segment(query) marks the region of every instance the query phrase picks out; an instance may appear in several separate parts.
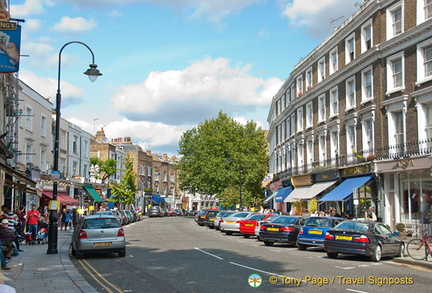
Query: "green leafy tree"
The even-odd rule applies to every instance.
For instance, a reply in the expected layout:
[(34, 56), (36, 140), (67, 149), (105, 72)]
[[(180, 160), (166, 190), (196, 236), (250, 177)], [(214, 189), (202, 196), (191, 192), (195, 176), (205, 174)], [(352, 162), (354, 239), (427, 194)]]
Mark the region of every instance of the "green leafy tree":
[(112, 159), (108, 159), (104, 161), (99, 158), (95, 157), (91, 157), (90, 160), (90, 167), (91, 171), (95, 176), (96, 179), (101, 179), (102, 181), (103, 182), (109, 178), (110, 176), (115, 175), (117, 170), (116, 165), (116, 160)]
[(137, 191), (136, 182), (137, 175), (133, 170), (133, 159), (128, 152), (125, 159), (125, 169), (121, 171), (125, 172), (121, 179), (119, 183), (111, 183), (112, 192), (113, 196), (109, 200), (114, 202), (118, 202), (125, 205), (129, 205), (135, 203), (135, 195)]
[(216, 119), (208, 120), (183, 134), (179, 142), (179, 152), (181, 158), (177, 166), (179, 172), (180, 188), (192, 193), (196, 192), (206, 195), (216, 195), (224, 205), (231, 205), (234, 201), (233, 194), (235, 194), (235, 202), (239, 203), (240, 188), (243, 206), (252, 205), (255, 199), (263, 196), (262, 180), (267, 172), (268, 168), (267, 142), (265, 136), (265, 132), (252, 121), (242, 125), (220, 111)]

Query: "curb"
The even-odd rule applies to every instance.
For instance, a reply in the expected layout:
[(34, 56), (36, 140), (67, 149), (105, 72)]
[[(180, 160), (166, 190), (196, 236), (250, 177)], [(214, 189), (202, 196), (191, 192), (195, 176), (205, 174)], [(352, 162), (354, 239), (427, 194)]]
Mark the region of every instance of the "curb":
[(394, 258), (392, 262), (406, 264), (423, 267), (423, 268), (432, 269), (432, 262), (430, 261), (423, 261), (413, 260), (411, 257), (407, 256), (405, 256), (403, 257)]

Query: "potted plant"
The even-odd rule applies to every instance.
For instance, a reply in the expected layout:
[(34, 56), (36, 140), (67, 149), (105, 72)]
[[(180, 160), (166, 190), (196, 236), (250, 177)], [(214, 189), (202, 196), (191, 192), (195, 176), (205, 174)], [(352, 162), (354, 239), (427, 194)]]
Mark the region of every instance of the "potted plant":
[(397, 223), (395, 227), (396, 229), (399, 233), (398, 237), (399, 236), (402, 239), (406, 239), (407, 235), (406, 229), (405, 228), (405, 224), (401, 223)]

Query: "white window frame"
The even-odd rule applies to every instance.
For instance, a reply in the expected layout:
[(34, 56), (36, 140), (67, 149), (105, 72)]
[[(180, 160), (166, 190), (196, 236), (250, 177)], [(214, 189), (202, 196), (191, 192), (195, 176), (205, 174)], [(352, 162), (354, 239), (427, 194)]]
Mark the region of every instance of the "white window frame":
[(295, 116), (293, 113), (290, 117), (291, 123), (291, 136), (295, 135), (296, 131), (296, 123)]
[[(373, 98), (373, 70), (372, 66), (369, 66), (362, 71), (361, 74), (362, 84), (361, 82), (362, 88), (362, 103), (365, 103), (372, 100)], [(370, 79), (368, 82), (368, 74), (370, 74)], [(370, 91), (370, 96), (369, 94)]]
[(296, 96), (297, 96), (296, 93), (295, 88), (296, 90), (294, 83), (293, 83), (290, 88), (291, 88), (291, 94), (290, 98), (291, 102), (294, 101)]
[[(356, 107), (356, 87), (355, 78), (354, 76), (346, 80), (346, 111), (353, 109)], [(350, 86), (352, 83), (353, 91), (351, 94), (350, 90)]]
[(336, 164), (336, 154), (337, 156), (341, 155), (339, 153), (339, 131), (338, 127), (331, 127), (329, 133), (330, 131), (330, 152), (331, 164), (334, 165)]
[[(432, 73), (429, 74), (431, 75), (426, 76), (425, 67), (425, 57), (426, 59), (425, 52), (425, 48), (430, 48), (431, 51), (432, 49), (432, 38), (429, 39), (417, 45), (417, 78), (416, 85), (419, 85), (425, 82), (432, 80)], [(431, 64), (432, 62), (432, 58), (430, 62)]]
[[(399, 1), (399, 2), (390, 7), (386, 10), (386, 34), (387, 40), (389, 40), (394, 37), (403, 33), (404, 31), (404, 10), (403, 1)], [(395, 32), (394, 25), (394, 21), (393, 17), (395, 11), (399, 10), (400, 8), (401, 14), (401, 28), (400, 32)]]
[(41, 149), (40, 147), (40, 164), (39, 166), (40, 170), (44, 172), (47, 171), (47, 152), (46, 148), (42, 147)]
[(33, 107), (30, 105), (26, 105), (25, 110), (25, 114), (24, 112), (25, 118), (25, 129), (31, 132), (33, 131), (33, 114), (34, 116)]
[[(366, 114), (362, 116), (362, 144), (363, 156), (366, 158), (369, 154), (373, 152), (374, 148), (374, 116), (371, 114)], [(369, 128), (368, 130), (369, 124), (370, 122), (370, 130)], [(372, 133), (368, 133), (369, 129)]]
[(338, 86), (333, 87), (335, 88), (330, 89), (330, 118), (332, 118), (338, 116), (339, 112), (339, 101)]
[[(345, 64), (347, 64), (355, 60), (356, 56), (355, 55), (355, 33), (350, 34), (345, 40)], [(352, 49), (351, 46), (351, 40), (352, 42)]]
[(290, 90), (291, 92), (290, 86), (285, 93), (286, 102), (287, 108), (289, 104), (290, 106), (291, 100), (291, 94)]
[[(429, 0), (430, 2), (427, 6), (426, 3), (427, 0), (417, 0), (417, 6), (416, 4), (417, 10), (417, 15), (416, 19), (417, 21), (417, 25), (418, 25), (424, 22), (430, 18), (432, 17), (426, 17), (427, 12), (432, 13), (432, 1), (430, 0)], [(428, 11), (431, 10), (430, 12)]]
[(286, 128), (287, 138), (290, 138), (292, 134), (291, 131), (291, 116), (287, 118), (286, 121)]
[[(405, 65), (403, 52), (399, 52), (399, 53), (393, 55), (387, 58), (387, 67), (386, 65), (387, 73), (387, 90), (386, 94), (389, 95), (394, 92), (403, 91), (405, 88), (405, 76), (404, 63)], [(401, 60), (401, 72), (402, 78), (401, 85), (399, 86), (395, 86), (394, 83), (394, 73), (393, 66), (394, 62), (399, 59)]]
[(428, 132), (432, 132), (430, 130), (431, 127), (427, 123), (427, 110), (428, 106), (432, 106), (432, 91), (425, 91), (420, 97), (415, 97), (417, 113), (418, 136), (418, 141), (424, 141), (419, 145), (419, 149), (431, 148), (431, 143), (429, 142), (432, 136), (428, 135)]
[[(397, 98), (386, 101), (383, 103), (387, 112), (388, 130), (388, 145), (390, 150), (390, 154), (395, 154), (399, 153), (405, 149), (406, 137), (406, 120), (407, 102), (408, 96), (402, 96)], [(403, 120), (402, 122), (403, 132), (403, 139), (402, 137), (403, 143), (401, 148), (396, 148), (397, 143), (396, 142), (396, 128), (395, 113), (398, 112), (402, 112), (402, 116)]]
[(301, 141), (297, 142), (297, 161), (298, 171), (299, 173), (303, 173), (304, 165), (304, 144), (302, 139)]
[(313, 105), (312, 101), (306, 104), (306, 128), (311, 128), (313, 125)]
[(306, 91), (311, 90), (313, 86), (312, 75), (312, 68), (309, 68), (306, 72)]
[[(373, 32), (372, 19), (370, 19), (362, 25), (361, 30), (361, 53), (363, 53), (369, 50), (373, 45)], [(370, 32), (369, 41), (367, 36), (367, 34), (368, 36), (368, 27)], [(370, 44), (367, 43), (370, 42)]]
[(327, 160), (326, 162), (327, 157), (326, 140), (326, 133), (327, 132), (323, 131), (319, 133), (318, 134), (318, 145), (319, 165), (322, 166), (326, 166), (327, 164)]
[(47, 133), (47, 117), (46, 115), (42, 113), (41, 116), (40, 133), (41, 137), (46, 137)]
[(356, 125), (354, 120), (350, 120), (346, 122), (346, 141), (347, 151), (346, 156), (347, 154), (347, 162), (353, 162), (355, 157), (352, 150), (357, 151), (357, 142)]
[(312, 170), (312, 166), (314, 161), (314, 145), (313, 136), (311, 136), (306, 139), (306, 172), (308, 172)]
[(303, 131), (303, 108), (301, 107), (297, 109), (297, 133)]
[(325, 122), (326, 118), (326, 107), (327, 109), (326, 103), (326, 99), (325, 94), (321, 94), (323, 95), (318, 96), (318, 123)]
[(297, 96), (297, 97), (301, 96), (304, 92), (303, 87), (303, 76), (301, 75), (299, 75), (296, 79)]
[(334, 73), (338, 70), (338, 48), (336, 45), (329, 53), (329, 75), (333, 74)]
[(319, 60), (318, 61), (317, 65), (318, 83), (319, 83), (323, 81), (326, 77), (326, 70), (325, 61), (325, 57), (323, 57)]

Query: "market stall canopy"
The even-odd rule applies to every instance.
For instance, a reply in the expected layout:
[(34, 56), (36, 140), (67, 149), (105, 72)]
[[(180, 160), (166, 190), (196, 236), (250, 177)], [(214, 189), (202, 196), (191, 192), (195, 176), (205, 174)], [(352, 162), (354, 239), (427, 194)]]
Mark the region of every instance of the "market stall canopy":
[(104, 202), (104, 200), (94, 188), (93, 186), (89, 185), (83, 185), (84, 188), (89, 194), (93, 199), (95, 203), (98, 202)]
[(307, 200), (311, 199), (319, 194), (336, 183), (338, 181), (334, 180), (336, 181), (320, 182), (316, 183), (310, 186), (304, 186), (296, 188), (294, 190), (290, 195), (289, 197), (285, 199), (285, 202), (293, 202), (303, 200)]

